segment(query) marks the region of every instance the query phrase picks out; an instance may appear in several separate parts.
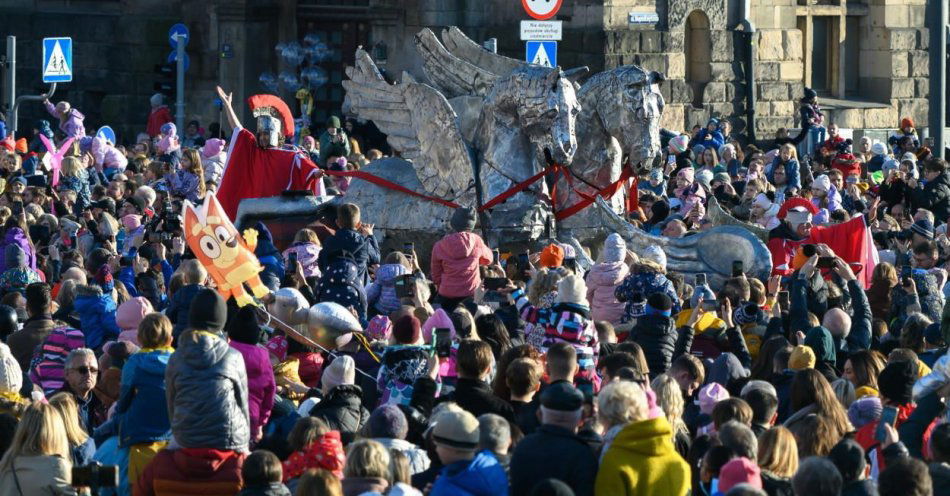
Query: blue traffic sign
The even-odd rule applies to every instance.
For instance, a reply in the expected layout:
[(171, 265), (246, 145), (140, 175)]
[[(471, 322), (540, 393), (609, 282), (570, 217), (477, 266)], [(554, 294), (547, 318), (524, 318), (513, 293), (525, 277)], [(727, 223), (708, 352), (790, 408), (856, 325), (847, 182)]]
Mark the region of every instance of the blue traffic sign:
[(67, 37), (59, 37), (55, 38), (43, 38), (43, 52), (42, 79), (44, 83), (48, 83), (71, 82), (73, 73), (72, 40)]
[(530, 64), (539, 65), (552, 68), (557, 66), (557, 41), (526, 41), (526, 61)]
[(188, 29), (185, 25), (181, 23), (177, 23), (170, 28), (169, 33), (169, 41), (172, 48), (177, 48), (177, 40), (179, 35), (183, 41), (186, 47), (190, 38), (190, 34)]
[[(169, 54), (166, 61), (170, 64), (177, 64), (177, 50), (172, 50)], [(190, 58), (187, 53), (184, 53), (183, 66), (185, 71), (189, 70), (190, 64)]]
[(112, 144), (116, 144), (116, 135), (114, 130), (108, 125), (104, 125), (97, 130), (96, 137), (100, 137), (104, 139), (108, 142)]

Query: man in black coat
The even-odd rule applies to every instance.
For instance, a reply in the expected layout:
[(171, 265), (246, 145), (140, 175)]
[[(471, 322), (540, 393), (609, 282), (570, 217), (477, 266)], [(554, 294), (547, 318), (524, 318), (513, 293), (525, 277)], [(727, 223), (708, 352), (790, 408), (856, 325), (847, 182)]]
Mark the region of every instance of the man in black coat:
[(640, 345), (644, 353), (649, 369), (651, 379), (666, 372), (670, 367), (673, 359), (689, 350), (692, 344), (693, 336), (693, 330), (691, 326), (685, 326), (677, 332), (671, 314), (673, 304), (671, 298), (664, 293), (655, 293), (648, 296), (645, 310), (646, 314), (637, 318), (637, 322), (628, 335), (628, 341), (633, 341)]
[(950, 216), (950, 176), (947, 172), (947, 163), (941, 159), (932, 159), (925, 162), (923, 168), (923, 173), (926, 183), (922, 187), (913, 177), (907, 180), (908, 186), (914, 192), (912, 197), (915, 207), (929, 210), (933, 213), (937, 221), (946, 221)]
[(359, 208), (353, 204), (347, 203), (340, 206), (337, 213), (337, 223), (340, 229), (332, 236), (325, 240), (318, 258), (318, 264), (322, 272), (326, 271), (333, 259), (346, 253), (354, 259), (358, 268), (358, 278), (365, 285), (369, 283), (368, 272), (368, 266), (380, 263), (380, 253), (377, 241), (373, 235), (373, 226), (361, 222)]
[(584, 397), (582, 393), (566, 381), (550, 385), (542, 391), (540, 412), (542, 425), (532, 434), (524, 438), (517, 446), (512, 456), (509, 470), (511, 482), (511, 494), (530, 494), (535, 484), (545, 479), (552, 478), (560, 480), (570, 486), (576, 496), (592, 496), (598, 467), (597, 456), (583, 439), (575, 433), (582, 417)]
[(487, 413), (491, 413), (499, 415), (510, 422), (515, 423), (514, 409), (510, 403), (494, 394), (490, 386), (484, 379), (488, 377), (491, 371), (493, 357), (491, 349), (487, 342), (467, 339), (459, 344), (457, 356), (457, 368), (458, 378), (455, 389), (447, 395), (441, 397), (439, 401), (453, 401), (477, 417)]

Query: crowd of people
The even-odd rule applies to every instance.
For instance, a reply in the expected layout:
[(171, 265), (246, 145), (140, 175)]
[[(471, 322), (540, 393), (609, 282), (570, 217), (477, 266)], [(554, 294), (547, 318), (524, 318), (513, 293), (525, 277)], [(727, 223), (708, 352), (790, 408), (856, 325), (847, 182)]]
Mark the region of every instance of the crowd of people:
[[(0, 496), (37, 494), (232, 495), (661, 495), (794, 496), (950, 494), (950, 378), (948, 285), (950, 186), (946, 163), (922, 143), (908, 117), (886, 142), (846, 140), (824, 117), (814, 92), (805, 90), (798, 135), (780, 129), (769, 146), (743, 145), (732, 135), (729, 121), (713, 119), (687, 134), (665, 133), (661, 165), (639, 179), (639, 205), (627, 218), (646, 232), (669, 237), (689, 236), (711, 227), (711, 200), (734, 217), (768, 231), (773, 273), (763, 281), (738, 270), (714, 289), (702, 278), (684, 277), (657, 245), (636, 253), (616, 232), (584, 251), (597, 262), (586, 268), (574, 246), (549, 241), (521, 254), (491, 248), (479, 234), (476, 210), (459, 207), (431, 253), (417, 253), (413, 244), (386, 253), (356, 204), (342, 203), (297, 232), (292, 243), (282, 251), (262, 222), (255, 250), (269, 294), (252, 306), (224, 300), (185, 240), (180, 216), (184, 200), (196, 203), (218, 190), (228, 162), (228, 146), (217, 123), (209, 134), (194, 121), (180, 137), (160, 94), (153, 97), (146, 131), (129, 147), (86, 133), (83, 114), (66, 102), (45, 102), (53, 121), (40, 120), (22, 140), (7, 135), (0, 151), (0, 453)], [(336, 350), (325, 349), (259, 310), (285, 304), (301, 308), (327, 302), (339, 304), (357, 318), (364, 330), (336, 339)], [(303, 133), (298, 150), (324, 170), (355, 170), (384, 154), (367, 148), (351, 123), (333, 117), (318, 137)], [(859, 218), (873, 234), (874, 263), (863, 264), (812, 235)], [(349, 178), (319, 178), (326, 193), (345, 197)], [(116, 466), (117, 486), (98, 481), (108, 466)], [(59, 158), (42, 141), (66, 149)]]

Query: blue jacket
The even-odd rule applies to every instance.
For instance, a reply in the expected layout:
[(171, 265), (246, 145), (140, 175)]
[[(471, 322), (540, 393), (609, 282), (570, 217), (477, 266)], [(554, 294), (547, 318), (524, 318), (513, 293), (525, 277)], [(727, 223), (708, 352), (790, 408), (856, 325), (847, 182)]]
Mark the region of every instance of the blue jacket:
[[(786, 163), (784, 164), (786, 175), (786, 183), (785, 190), (794, 188), (801, 192), (801, 185), (800, 166), (797, 160), (791, 159)], [(774, 160), (767, 176), (770, 183), (774, 184), (774, 172), (776, 165), (782, 164), (780, 157), (776, 156)]]
[(368, 282), (368, 266), (380, 263), (380, 253), (377, 240), (372, 236), (366, 236), (350, 229), (342, 229), (323, 242), (323, 248), (318, 257), (318, 263), (321, 271), (325, 272), (333, 260), (345, 251), (350, 253), (357, 265), (359, 279), (364, 287)]
[(366, 288), (367, 298), (368, 303), (373, 305), (380, 314), (387, 315), (401, 308), (400, 299), (396, 296), (395, 289), (395, 282), (397, 277), (410, 273), (410, 271), (400, 264), (386, 264), (379, 267), (376, 273), (376, 280)]
[(696, 135), (694, 139), (694, 144), (702, 145), (706, 148), (714, 148), (718, 154), (718, 150), (724, 143), (724, 138), (721, 132), (718, 130), (710, 132), (706, 128), (702, 128)]
[(170, 348), (136, 352), (128, 359), (122, 370), (121, 387), (116, 413), (119, 417), (119, 438), (120, 446), (126, 448), (134, 444), (168, 440), (171, 438), (170, 422), (166, 405), (166, 393), (165, 372), (172, 352)]
[(456, 462), (445, 466), (436, 480), (429, 495), (434, 496), (450, 495), (457, 496), (505, 496), (509, 495), (508, 478), (505, 470), (492, 453), (483, 450), (477, 454), (473, 460)]
[(189, 314), (191, 302), (202, 286), (194, 284), (184, 286), (177, 290), (171, 298), (168, 306), (165, 311), (166, 315), (173, 324), (173, 335), (176, 340), (181, 333), (185, 330), (189, 322)]
[(121, 331), (118, 326), (115, 319), (117, 305), (110, 294), (103, 294), (101, 289), (96, 286), (78, 286), (74, 305), (74, 310), (79, 316), (82, 330), (85, 337), (86, 347), (94, 350), (99, 348), (107, 341), (116, 338)]

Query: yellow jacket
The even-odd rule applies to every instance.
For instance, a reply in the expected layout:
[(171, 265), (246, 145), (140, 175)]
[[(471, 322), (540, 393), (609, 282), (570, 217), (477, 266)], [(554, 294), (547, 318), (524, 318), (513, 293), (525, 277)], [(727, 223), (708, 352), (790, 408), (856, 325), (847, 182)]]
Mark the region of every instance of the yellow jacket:
[(595, 489), (595, 496), (684, 496), (690, 493), (690, 467), (676, 451), (672, 441), (672, 430), (666, 418), (661, 416), (655, 419), (633, 422), (620, 431), (604, 455), (596, 478)]

